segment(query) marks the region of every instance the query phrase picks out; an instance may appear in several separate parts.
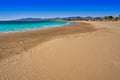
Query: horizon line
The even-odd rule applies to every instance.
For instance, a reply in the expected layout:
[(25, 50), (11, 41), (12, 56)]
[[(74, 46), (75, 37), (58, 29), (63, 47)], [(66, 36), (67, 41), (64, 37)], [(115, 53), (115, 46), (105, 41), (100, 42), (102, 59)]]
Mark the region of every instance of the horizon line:
[(59, 17), (60, 16), (56, 17), (22, 17), (18, 18), (6, 19), (0, 19), (0, 21), (5, 21), (14, 20), (23, 19), (32, 18), (35, 19), (33, 18), (40, 19), (44, 19), (57, 18), (64, 18), (75, 17), (79, 17), (83, 18), (90, 17), (94, 18), (95, 17), (102, 17), (100, 18), (107, 16), (119, 17), (120, 15), (119, 13), (117, 16), (110, 15), (100, 16), (71, 16)]

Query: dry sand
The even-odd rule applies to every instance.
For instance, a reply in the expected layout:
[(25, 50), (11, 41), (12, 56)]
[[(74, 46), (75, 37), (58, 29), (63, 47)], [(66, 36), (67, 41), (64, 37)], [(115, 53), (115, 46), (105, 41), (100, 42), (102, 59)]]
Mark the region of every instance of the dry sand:
[[(84, 26), (87, 25), (85, 30), (89, 30), (85, 33), (77, 33), (82, 30), (84, 32), (86, 32), (84, 30), (83, 28), (78, 30), (76, 34), (72, 34), (76, 31), (74, 28), (69, 29), (65, 34), (64, 32), (66, 31), (61, 31), (60, 33), (62, 32), (66, 35), (62, 36), (58, 35), (54, 36), (54, 38), (47, 41), (42, 44), (35, 44), (36, 46), (29, 48), (27, 48), (27, 52), (23, 51), (22, 54), (16, 55), (9, 57), (7, 56), (0, 61), (0, 80), (120, 80), (120, 36), (120, 22), (85, 22), (87, 23), (82, 23), (78, 24), (78, 26), (82, 26), (79, 24), (84, 24)], [(93, 27), (97, 29), (98, 30), (92, 29), (94, 28), (87, 27), (88, 25)], [(26, 37), (23, 39), (27, 39)], [(70, 29), (71, 33), (69, 31)], [(16, 41), (16, 39), (13, 40)], [(0, 55), (3, 56), (3, 55), (4, 54)], [(23, 33), (18, 33), (21, 34)]]
[(91, 26), (90, 24), (84, 23), (78, 23), (74, 25), (72, 25), (59, 27), (51, 28), (47, 28), (39, 30), (28, 31), (22, 32), (10, 33), (6, 34), (8, 33), (4, 34), (0, 34), (0, 60), (7, 58), (7, 57), (22, 53), (23, 52), (25, 52), (31, 48), (42, 43), (55, 38), (55, 37), (67, 35), (78, 33), (81, 33), (94, 31), (96, 30), (92, 27)]

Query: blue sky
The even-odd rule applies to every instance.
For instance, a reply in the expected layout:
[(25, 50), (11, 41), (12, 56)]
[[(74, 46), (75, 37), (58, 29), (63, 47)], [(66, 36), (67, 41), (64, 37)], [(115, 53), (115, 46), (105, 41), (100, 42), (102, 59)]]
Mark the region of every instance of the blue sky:
[(119, 13), (120, 15), (120, 0), (0, 0), (0, 20), (4, 20), (20, 18), (30, 17), (34, 17), (38, 18), (42, 17), (43, 18), (55, 17), (59, 17), (76, 16), (103, 16), (107, 15), (118, 16)]

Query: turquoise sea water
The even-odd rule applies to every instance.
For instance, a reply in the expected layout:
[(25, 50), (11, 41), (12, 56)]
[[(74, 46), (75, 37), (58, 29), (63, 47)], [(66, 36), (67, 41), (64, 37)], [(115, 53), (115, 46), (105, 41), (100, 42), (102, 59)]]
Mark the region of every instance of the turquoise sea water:
[(29, 30), (38, 29), (52, 27), (60, 26), (70, 24), (68, 22), (56, 21), (0, 21), (0, 33), (8, 32), (19, 31)]

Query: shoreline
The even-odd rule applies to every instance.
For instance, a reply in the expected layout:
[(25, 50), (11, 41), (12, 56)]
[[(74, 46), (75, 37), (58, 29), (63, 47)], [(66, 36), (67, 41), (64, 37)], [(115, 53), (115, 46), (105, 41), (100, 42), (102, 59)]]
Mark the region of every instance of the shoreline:
[(90, 24), (82, 22), (80, 22), (75, 24), (69, 25), (68, 25), (56, 27), (47, 28), (36, 30), (25, 31), (19, 32), (8, 33), (4, 34), (0, 34), (0, 60), (4, 59), (10, 56), (15, 56), (13, 55), (19, 54), (23, 52), (25, 52), (31, 48), (46, 41), (50, 40), (56, 37), (66, 35), (80, 33), (95, 31), (96, 29), (91, 26)]
[[(39, 80), (99, 80), (97, 79), (106, 80), (120, 80), (120, 76), (119, 78), (120, 72), (120, 42), (119, 44), (120, 38), (120, 21), (119, 23), (107, 22), (82, 22), (84, 23), (79, 23), (72, 26), (55, 28), (35, 31), (30, 32), (26, 32), (22, 33), (25, 34), (19, 33), (20, 35), (16, 34), (17, 36), (12, 37), (11, 35), (13, 41), (14, 40), (13, 44), (15, 45), (15, 43), (19, 45), (13, 47), (18, 47), (16, 48), (11, 48), (15, 50), (22, 48), (23, 43), (27, 50), (18, 55), (12, 54), (11, 57), (8, 54), (6, 57), (4, 53), (5, 58), (0, 61), (0, 80), (30, 80), (34, 80), (32, 79)], [(30, 46), (30, 44), (34, 44), (32, 46), (27, 48), (27, 46)], [(9, 41), (5, 41), (7, 45), (8, 46), (7, 42), (9, 42)], [(4, 37), (6, 40), (8, 36), (5, 38), (5, 35)], [(10, 43), (11, 42), (12, 42), (10, 39), (9, 37)], [(20, 34), (22, 37), (22, 39), (21, 39)], [(43, 39), (43, 42), (40, 40)], [(24, 41), (23, 40), (26, 40), (26, 42)], [(19, 42), (16, 43), (15, 41)], [(18, 40), (22, 41), (20, 42)], [(10, 46), (12, 46), (11, 43)], [(27, 35), (30, 34), (29, 36)]]
[[(49, 28), (51, 28), (63, 26), (67, 26), (72, 25), (73, 22), (61, 21), (63, 22), (67, 22), (63, 25), (64, 24), (60, 25), (58, 25), (54, 26), (56, 25), (52, 26), (47, 26), (39, 28), (35, 28), (31, 29), (31, 28), (21, 30), (15, 31), (10, 31), (4, 32), (0, 32), (0, 35), (5, 34), (13, 33), (20, 32), (33, 31), (44, 29)], [(75, 21), (74, 24), (76, 23)]]

